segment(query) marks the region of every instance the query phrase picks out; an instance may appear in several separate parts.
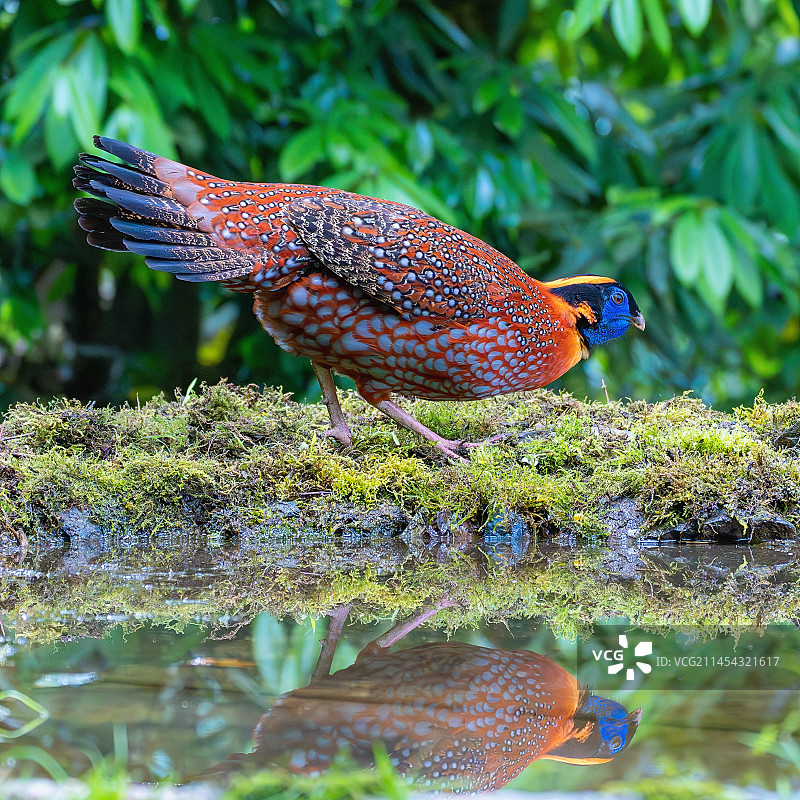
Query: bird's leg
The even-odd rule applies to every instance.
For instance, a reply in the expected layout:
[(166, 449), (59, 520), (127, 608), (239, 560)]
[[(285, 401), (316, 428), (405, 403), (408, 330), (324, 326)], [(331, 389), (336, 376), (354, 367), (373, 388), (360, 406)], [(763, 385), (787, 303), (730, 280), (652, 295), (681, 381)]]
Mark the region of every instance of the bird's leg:
[(432, 431), (390, 400), (383, 400), (373, 404), (376, 408), (403, 427), (422, 436), (433, 443), (441, 452), (451, 459), (465, 463), (469, 463), (467, 459), (460, 455), (458, 451), (463, 442), (448, 440)]
[(322, 643), (321, 651), (311, 678), (312, 681), (329, 675), (331, 665), (339, 639), (351, 608), (350, 603), (337, 607), (329, 612), (329, 622), (327, 634)]
[(332, 437), (348, 448), (352, 442), (352, 437), (343, 412), (340, 405), (336, 388), (331, 370), (323, 366), (312, 359), (312, 367), (321, 387), (323, 403), (327, 406), (332, 426), (324, 435)]
[(428, 608), (397, 624), (388, 631), (379, 637), (372, 643), (372, 647), (379, 649), (388, 649), (432, 617), (442, 609), (454, 606), (455, 602), (449, 599), (443, 599), (430, 608)]

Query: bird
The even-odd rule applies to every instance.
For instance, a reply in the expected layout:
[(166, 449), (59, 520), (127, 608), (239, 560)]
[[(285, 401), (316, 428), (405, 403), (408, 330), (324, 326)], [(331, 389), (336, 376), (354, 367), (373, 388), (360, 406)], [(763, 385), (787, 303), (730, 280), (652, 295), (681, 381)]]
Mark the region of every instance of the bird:
[[(347, 752), (358, 765), (366, 768), (375, 764), (375, 743), (382, 745), (396, 770), (418, 786), (462, 792), (489, 791), (501, 788), (535, 760), (550, 759), (587, 766), (610, 761), (629, 746), (642, 718), (641, 708), (629, 713), (618, 701), (595, 695), (553, 660), (531, 651), (489, 648), (456, 641), (427, 643), (392, 652), (391, 632), (364, 647), (352, 665), (331, 675), (316, 669), (309, 685), (281, 696), (261, 718), (255, 730), (255, 749), (249, 754), (232, 754), (216, 773), (278, 766), (298, 774), (317, 775), (327, 770), (340, 752)], [(329, 669), (332, 653), (324, 648), (320, 658)], [(400, 632), (405, 636), (424, 615), (420, 615)]]
[(234, 291), (252, 294), (254, 315), (282, 349), (311, 360), (332, 425), (325, 433), (349, 448), (353, 439), (338, 398), (332, 370), (353, 380), (360, 396), (400, 426), (423, 436), (448, 458), (464, 461), (464, 451), (475, 443), (446, 439), (421, 423), (391, 399), (395, 395), (438, 401), (473, 400), (546, 386), (591, 354), (593, 348), (622, 335), (632, 325), (644, 331), (645, 320), (630, 291), (609, 276), (581, 275), (544, 282), (531, 278), (513, 261), (488, 244), (409, 205), (313, 185), (228, 181), (120, 141), (95, 135), (94, 146), (124, 163), (81, 152), (73, 185), (94, 197), (74, 201), (89, 243), (102, 249), (139, 253), (149, 267), (191, 282), (217, 281)]

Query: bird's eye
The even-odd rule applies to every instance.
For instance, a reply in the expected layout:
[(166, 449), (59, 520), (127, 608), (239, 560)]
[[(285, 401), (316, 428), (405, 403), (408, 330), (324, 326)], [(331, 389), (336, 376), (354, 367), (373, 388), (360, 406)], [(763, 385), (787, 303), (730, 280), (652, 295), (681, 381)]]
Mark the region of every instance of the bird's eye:
[(612, 292), (611, 298), (614, 303), (618, 305), (622, 304), (624, 300), (624, 294), (618, 291)]
[(621, 736), (617, 735), (611, 739), (609, 743), (609, 747), (612, 753), (617, 751), (622, 745), (623, 741)]

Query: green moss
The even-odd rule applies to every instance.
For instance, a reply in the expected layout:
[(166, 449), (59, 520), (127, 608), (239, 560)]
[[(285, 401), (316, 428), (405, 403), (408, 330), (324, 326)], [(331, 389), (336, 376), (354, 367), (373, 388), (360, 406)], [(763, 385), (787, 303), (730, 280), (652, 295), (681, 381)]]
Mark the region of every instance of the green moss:
[(430, 446), (397, 427), (351, 395), (344, 398), (357, 437), (350, 452), (321, 436), (327, 422), (324, 407), (296, 405), (283, 393), (236, 387), (222, 383), (169, 402), (160, 397), (140, 408), (98, 409), (63, 400), (47, 406), (18, 405), (7, 414), (4, 442), (0, 442), (0, 508), (7, 519), (21, 520), (30, 536), (47, 529), (66, 507), (89, 508), (97, 525), (117, 527), (128, 513), (128, 524), (151, 529), (192, 525), (192, 509), (231, 505), (250, 521), (272, 500), (300, 500), (322, 496), (367, 507), (377, 502), (392, 502), (409, 512), (450, 507), (464, 519), (502, 508), (518, 511), (533, 524), (592, 534), (601, 529), (598, 508), (609, 497), (628, 496), (640, 501), (650, 526), (667, 525), (703, 512), (713, 505), (745, 512), (778, 511), (798, 520), (799, 487), (797, 455), (773, 445), (777, 427), (800, 417), (796, 403), (769, 407), (760, 400), (731, 417), (711, 410), (691, 397), (680, 397), (661, 404), (584, 403), (545, 391), (475, 403), (410, 403), (413, 413), (442, 434), (473, 439), (508, 433), (510, 441), (473, 450), (469, 466), (447, 463)]

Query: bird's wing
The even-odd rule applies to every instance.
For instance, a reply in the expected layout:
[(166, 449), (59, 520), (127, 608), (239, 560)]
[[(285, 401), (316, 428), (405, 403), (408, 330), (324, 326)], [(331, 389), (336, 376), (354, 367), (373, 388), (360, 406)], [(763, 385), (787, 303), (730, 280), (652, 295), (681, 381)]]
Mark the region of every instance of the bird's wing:
[(284, 206), (283, 216), (311, 253), (326, 267), (350, 284), (407, 316), (431, 316), (440, 321), (449, 320), (456, 324), (503, 314), (513, 307), (515, 296), (526, 296), (533, 283), (513, 261), (485, 243), (410, 206), (342, 192), (323, 196), (299, 198)]

